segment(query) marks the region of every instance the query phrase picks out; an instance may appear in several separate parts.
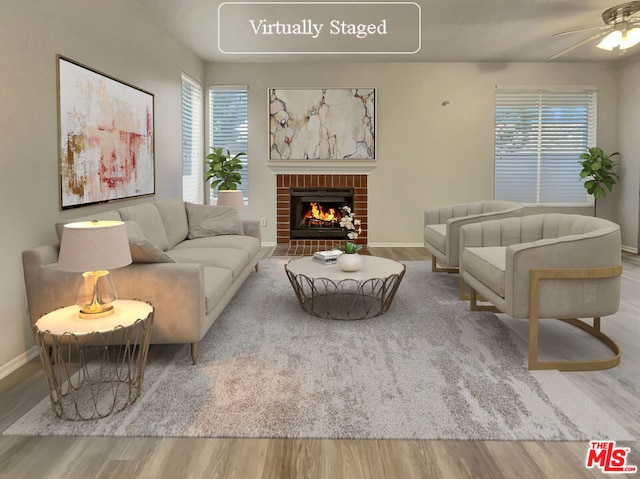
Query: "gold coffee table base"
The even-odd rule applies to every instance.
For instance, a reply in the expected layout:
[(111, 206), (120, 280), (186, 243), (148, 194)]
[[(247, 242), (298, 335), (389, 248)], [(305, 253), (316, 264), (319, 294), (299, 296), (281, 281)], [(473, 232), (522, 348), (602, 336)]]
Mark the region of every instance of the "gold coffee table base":
[[(347, 320), (358, 320), (372, 318), (386, 313), (390, 306), (406, 270), (406, 266), (395, 261), (390, 274), (378, 277), (359, 277), (362, 273), (354, 273), (351, 278), (349, 273), (335, 273), (336, 265), (315, 267), (308, 265), (315, 269), (314, 274), (307, 275), (291, 267), (291, 263), (285, 266), (285, 270), (302, 309), (309, 314), (326, 319)], [(372, 259), (366, 256), (366, 261), (378, 261), (379, 258)], [(333, 268), (331, 270), (321, 268)]]

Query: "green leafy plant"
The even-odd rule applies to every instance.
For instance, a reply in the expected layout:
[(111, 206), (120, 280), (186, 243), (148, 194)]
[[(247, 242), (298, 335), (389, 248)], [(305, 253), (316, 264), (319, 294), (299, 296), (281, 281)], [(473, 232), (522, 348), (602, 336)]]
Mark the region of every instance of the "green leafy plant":
[(605, 188), (611, 192), (618, 176), (612, 169), (619, 164), (613, 162), (610, 158), (620, 154), (616, 152), (607, 155), (601, 148), (597, 147), (588, 148), (588, 153), (584, 153), (579, 156), (583, 160), (579, 162), (583, 168), (580, 173), (580, 177), (586, 179), (584, 186), (587, 190), (588, 194), (593, 195), (596, 200), (606, 196)]
[(225, 153), (222, 147), (219, 148), (211, 147), (212, 151), (206, 158), (206, 164), (210, 167), (205, 174), (205, 180), (212, 180), (210, 185), (212, 189), (225, 190), (236, 190), (241, 181), (241, 177), (240, 170), (242, 170), (241, 157), (247, 154), (243, 152), (239, 153), (233, 157), (228, 148)]

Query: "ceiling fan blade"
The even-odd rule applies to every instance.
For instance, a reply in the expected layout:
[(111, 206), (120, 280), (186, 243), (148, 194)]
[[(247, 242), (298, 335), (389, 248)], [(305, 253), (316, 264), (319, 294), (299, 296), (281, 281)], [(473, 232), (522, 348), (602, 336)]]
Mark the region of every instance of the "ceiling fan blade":
[(559, 57), (577, 48), (598, 38), (605, 36), (609, 32), (599, 32), (584, 40), (567, 48), (556, 54), (550, 57), (550, 59), (554, 59)]
[(609, 25), (600, 25), (602, 26), (591, 27), (561, 32), (553, 34), (554, 37), (559, 36), (576, 33), (585, 31), (596, 30), (601, 30), (606, 29), (612, 27)]

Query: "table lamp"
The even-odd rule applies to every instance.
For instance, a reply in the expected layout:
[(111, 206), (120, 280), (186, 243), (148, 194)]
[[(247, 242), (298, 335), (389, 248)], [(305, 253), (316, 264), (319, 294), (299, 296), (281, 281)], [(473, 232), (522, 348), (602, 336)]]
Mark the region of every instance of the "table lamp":
[(58, 263), (58, 268), (64, 271), (75, 272), (82, 272), (83, 280), (78, 291), (76, 303), (80, 308), (80, 317), (84, 319), (95, 319), (105, 317), (114, 313), (113, 305), (117, 299), (116, 292), (108, 270), (126, 266), (132, 262), (125, 223), (121, 221), (94, 221), (71, 223), (64, 225)]

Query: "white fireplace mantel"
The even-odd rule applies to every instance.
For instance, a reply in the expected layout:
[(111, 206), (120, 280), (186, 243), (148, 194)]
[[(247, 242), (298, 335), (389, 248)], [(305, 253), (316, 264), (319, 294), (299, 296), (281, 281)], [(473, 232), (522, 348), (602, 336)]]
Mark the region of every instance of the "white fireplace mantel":
[(276, 174), (363, 174), (368, 175), (376, 168), (377, 164), (375, 160), (279, 160), (277, 161), (268, 161), (267, 166)]

